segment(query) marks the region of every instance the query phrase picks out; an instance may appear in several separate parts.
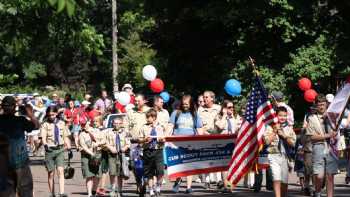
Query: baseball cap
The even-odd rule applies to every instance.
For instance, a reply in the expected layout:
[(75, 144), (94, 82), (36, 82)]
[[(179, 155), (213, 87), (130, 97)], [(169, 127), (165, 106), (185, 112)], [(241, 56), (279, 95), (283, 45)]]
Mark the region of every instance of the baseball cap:
[(272, 95), (276, 100), (282, 100), (284, 96), (282, 92), (278, 91), (274, 91), (273, 90)]
[(83, 100), (81, 104), (86, 106), (92, 104), (88, 101), (84, 100), (84, 102)]
[(40, 96), (40, 94), (36, 92), (34, 94), (33, 92), (33, 97)]
[(12, 96), (5, 96), (2, 100), (2, 101), (1, 105), (4, 106), (11, 106), (16, 105), (16, 99)]
[(132, 91), (133, 89), (132, 85), (127, 83), (128, 84), (124, 84), (124, 87), (123, 85), (122, 90), (124, 90), (128, 88), (130, 88)]

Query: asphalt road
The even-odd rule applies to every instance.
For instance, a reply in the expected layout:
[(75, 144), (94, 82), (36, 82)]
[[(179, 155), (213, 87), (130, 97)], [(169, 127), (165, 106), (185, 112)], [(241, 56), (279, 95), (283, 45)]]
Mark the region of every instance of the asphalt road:
[[(263, 187), (261, 192), (255, 193), (250, 189), (243, 187), (243, 182), (241, 181), (235, 190), (233, 194), (224, 194), (217, 191), (215, 185), (211, 185), (213, 189), (208, 190), (204, 189), (202, 183), (193, 183), (193, 192), (191, 196), (196, 196), (215, 197), (224, 196), (247, 197), (253, 196), (256, 197), (261, 197), (274, 196), (272, 191), (266, 191), (264, 187)], [(31, 166), (34, 182), (34, 192), (36, 197), (48, 197), (47, 173), (45, 168), (43, 164), (43, 157), (32, 157)], [(81, 173), (80, 160), (80, 154), (75, 151), (74, 157), (72, 161), (72, 165), (75, 169), (75, 176), (71, 179), (66, 181), (65, 188), (65, 192), (69, 196), (76, 197), (87, 196), (87, 194), (84, 180)], [(346, 185), (344, 182), (345, 174), (343, 171), (342, 173), (336, 176), (336, 182), (335, 197), (350, 197), (350, 185)], [(289, 181), (289, 196), (296, 197), (303, 196), (300, 191), (300, 187), (298, 184), (298, 179), (295, 173), (291, 173)], [(184, 183), (181, 188), (179, 193), (173, 193), (171, 188), (173, 184), (171, 181), (167, 181), (165, 185), (163, 185), (162, 192), (162, 196), (175, 196), (173, 197), (189, 196), (189, 194), (184, 194), (185, 186)], [(131, 179), (125, 182), (123, 190), (124, 190), (123, 195), (126, 196), (138, 196), (135, 192), (136, 188), (135, 183), (133, 177)], [(58, 186), (56, 183), (56, 187), (58, 190)], [(57, 183), (57, 180), (54, 182)]]

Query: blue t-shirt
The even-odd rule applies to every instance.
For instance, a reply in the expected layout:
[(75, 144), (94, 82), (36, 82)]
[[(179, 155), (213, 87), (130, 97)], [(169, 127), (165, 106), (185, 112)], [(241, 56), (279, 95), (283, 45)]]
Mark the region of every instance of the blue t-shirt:
[[(189, 112), (181, 112), (178, 116), (177, 121), (176, 119), (175, 121), (177, 112), (176, 110), (171, 114), (170, 119), (170, 124), (171, 122), (174, 126), (174, 130), (173, 135), (194, 135), (198, 132), (195, 129), (203, 127), (202, 122), (199, 116), (197, 115), (196, 114), (196, 119), (194, 122), (193, 119), (192, 114)], [(196, 125), (193, 124), (195, 123)]]

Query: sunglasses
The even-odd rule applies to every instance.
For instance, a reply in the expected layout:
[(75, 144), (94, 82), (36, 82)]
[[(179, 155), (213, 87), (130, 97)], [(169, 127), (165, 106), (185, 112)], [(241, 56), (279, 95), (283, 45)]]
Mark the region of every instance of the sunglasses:
[(235, 107), (231, 106), (227, 106), (228, 109), (233, 109)]

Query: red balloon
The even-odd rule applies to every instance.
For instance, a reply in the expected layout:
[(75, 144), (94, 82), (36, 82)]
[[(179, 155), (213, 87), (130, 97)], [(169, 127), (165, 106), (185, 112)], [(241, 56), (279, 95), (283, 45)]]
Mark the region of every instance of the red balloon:
[(164, 84), (162, 80), (158, 78), (154, 79), (154, 80), (150, 82), (150, 89), (155, 93), (159, 93), (163, 91), (164, 89)]
[(311, 89), (310, 89), (304, 92), (304, 99), (308, 102), (314, 102), (314, 101), (316, 98), (318, 94), (315, 90)]
[(310, 89), (311, 89), (312, 84), (310, 79), (306, 78), (302, 78), (298, 81), (298, 85), (301, 90), (306, 91)]

